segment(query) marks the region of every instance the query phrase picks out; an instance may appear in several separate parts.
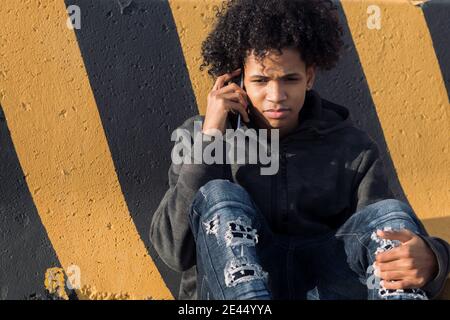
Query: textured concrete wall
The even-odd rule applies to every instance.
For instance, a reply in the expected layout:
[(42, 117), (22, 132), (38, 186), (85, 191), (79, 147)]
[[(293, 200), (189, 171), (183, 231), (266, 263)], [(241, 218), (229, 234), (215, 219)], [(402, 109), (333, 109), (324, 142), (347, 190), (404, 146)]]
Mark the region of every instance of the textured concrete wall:
[[(167, 268), (157, 256), (147, 237), (152, 215), (167, 188), (167, 172), (170, 162), (170, 133), (188, 117), (205, 111), (207, 94), (212, 85), (211, 80), (198, 70), (200, 63), (199, 48), (214, 20), (213, 6), (221, 1), (69, 0), (42, 1), (3, 0), (0, 10), (0, 299), (32, 299), (47, 298), (45, 288), (63, 298), (98, 299), (172, 299), (178, 292), (179, 275)], [(432, 234), (450, 240), (449, 112), (450, 66), (448, 34), (450, 30), (450, 2), (432, 0), (422, 5), (406, 0), (345, 1), (339, 3), (346, 44), (342, 60), (336, 69), (319, 75), (315, 88), (325, 97), (349, 108), (356, 123), (374, 137), (381, 148), (391, 186), (398, 197), (410, 203)], [(81, 29), (67, 29), (68, 7), (77, 5), (81, 11)], [(370, 29), (367, 25), (369, 4), (380, 8), (381, 29)], [(73, 291), (58, 287), (64, 277), (71, 278), (79, 272), (82, 287)]]

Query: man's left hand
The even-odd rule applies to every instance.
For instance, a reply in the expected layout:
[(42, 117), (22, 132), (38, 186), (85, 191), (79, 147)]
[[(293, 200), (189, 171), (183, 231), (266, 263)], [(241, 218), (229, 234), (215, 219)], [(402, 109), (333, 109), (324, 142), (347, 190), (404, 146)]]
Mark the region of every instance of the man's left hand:
[(431, 248), (427, 245), (423, 239), (414, 233), (406, 229), (396, 231), (378, 231), (377, 235), (381, 238), (400, 241), (401, 245), (390, 250), (380, 253), (376, 256), (376, 261), (374, 265), (376, 274), (383, 280), (382, 285), (387, 289), (397, 289), (420, 288), (425, 285), (436, 276), (438, 269), (438, 265), (436, 257)]

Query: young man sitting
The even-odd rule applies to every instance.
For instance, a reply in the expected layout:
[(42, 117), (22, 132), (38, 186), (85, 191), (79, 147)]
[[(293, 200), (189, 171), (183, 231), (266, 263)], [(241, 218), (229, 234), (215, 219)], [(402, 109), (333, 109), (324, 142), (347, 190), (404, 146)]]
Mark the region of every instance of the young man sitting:
[[(203, 67), (209, 66), (208, 73), (216, 79), (208, 98), (206, 115), (189, 118), (180, 128), (193, 133), (195, 121), (202, 121), (202, 135), (218, 138), (227, 129), (235, 129), (229, 113), (240, 114), (243, 132), (254, 129), (279, 130), (279, 169), (274, 175), (261, 175), (259, 164), (225, 163), (172, 163), (169, 172), (169, 188), (153, 217), (150, 233), (151, 241), (164, 262), (173, 269), (183, 272), (179, 299), (430, 299), (439, 295), (449, 271), (449, 244), (441, 239), (429, 236), (410, 206), (395, 199), (390, 190), (376, 144), (367, 134), (353, 125), (347, 108), (323, 99), (312, 89), (317, 68), (330, 69), (338, 62), (342, 33), (332, 1), (252, 0), (227, 1), (219, 13), (217, 25), (202, 45)], [(244, 72), (243, 88), (230, 80), (239, 76)]]

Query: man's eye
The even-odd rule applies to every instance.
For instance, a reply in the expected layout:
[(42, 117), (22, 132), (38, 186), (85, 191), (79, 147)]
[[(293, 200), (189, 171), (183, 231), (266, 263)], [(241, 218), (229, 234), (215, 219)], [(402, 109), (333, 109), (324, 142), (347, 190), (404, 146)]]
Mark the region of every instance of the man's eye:
[(251, 81), (254, 82), (261, 83), (262, 82), (266, 82), (266, 80), (262, 79), (258, 80)]

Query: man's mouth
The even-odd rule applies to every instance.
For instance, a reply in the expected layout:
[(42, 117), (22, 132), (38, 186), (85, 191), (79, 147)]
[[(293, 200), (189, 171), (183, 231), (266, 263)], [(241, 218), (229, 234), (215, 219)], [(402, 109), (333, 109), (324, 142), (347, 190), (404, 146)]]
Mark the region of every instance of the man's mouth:
[(291, 110), (288, 108), (280, 108), (276, 109), (269, 109), (265, 111), (264, 112), (265, 116), (271, 119), (281, 119), (287, 117)]

